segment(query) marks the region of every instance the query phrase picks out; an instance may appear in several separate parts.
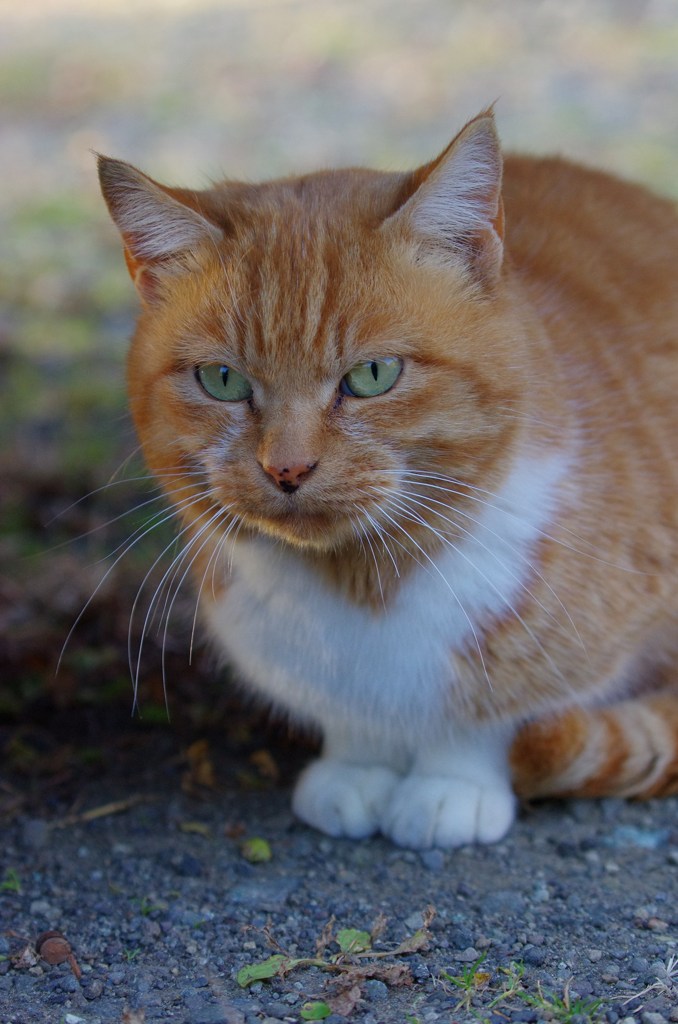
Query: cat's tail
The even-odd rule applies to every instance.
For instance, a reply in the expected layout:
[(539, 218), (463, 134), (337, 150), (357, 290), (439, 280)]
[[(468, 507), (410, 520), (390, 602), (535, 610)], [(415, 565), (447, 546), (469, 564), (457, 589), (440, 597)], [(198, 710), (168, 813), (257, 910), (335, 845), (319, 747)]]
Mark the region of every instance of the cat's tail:
[(515, 791), (521, 797), (527, 799), (551, 796), (594, 797), (610, 796), (648, 798), (678, 794), (678, 694), (665, 693), (621, 702), (612, 706), (586, 710), (577, 708), (525, 725), (516, 736), (511, 753), (511, 764)]

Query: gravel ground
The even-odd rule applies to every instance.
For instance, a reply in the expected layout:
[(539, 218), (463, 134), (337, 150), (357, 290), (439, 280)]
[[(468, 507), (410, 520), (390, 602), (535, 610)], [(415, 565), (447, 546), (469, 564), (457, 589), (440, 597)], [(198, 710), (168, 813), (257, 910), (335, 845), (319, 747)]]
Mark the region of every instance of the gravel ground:
[[(0, 889), (0, 1021), (4, 1024), (151, 1024), (253, 1024), (300, 1021), (317, 1001), (332, 1024), (348, 1018), (372, 1024), (443, 1021), (568, 1021), (579, 1024), (595, 1019), (659, 1024), (678, 1020), (678, 986), (671, 976), (671, 957), (678, 953), (678, 801), (630, 805), (621, 801), (548, 803), (525, 809), (512, 834), (498, 846), (418, 853), (398, 849), (379, 839), (359, 843), (328, 839), (295, 822), (289, 810), (289, 784), (302, 762), (301, 754), (264, 725), (222, 750), (215, 734), (186, 747), (192, 736), (168, 729), (116, 728), (104, 751), (106, 764), (53, 795), (37, 792), (3, 832), (4, 877)], [(74, 960), (50, 965), (36, 955), (36, 938), (55, 929), (69, 942)], [(242, 987), (237, 972), (277, 954), (290, 958), (280, 975)], [(373, 933), (370, 950), (359, 956), (344, 955), (347, 928)], [(321, 961), (314, 965), (293, 963), (305, 957)]]

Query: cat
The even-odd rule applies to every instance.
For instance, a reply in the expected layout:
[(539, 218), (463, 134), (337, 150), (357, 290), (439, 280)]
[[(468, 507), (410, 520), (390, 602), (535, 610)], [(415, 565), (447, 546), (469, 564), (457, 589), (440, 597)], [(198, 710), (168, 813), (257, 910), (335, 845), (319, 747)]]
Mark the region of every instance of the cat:
[(517, 798), (563, 795), (654, 795), (678, 793), (678, 220), (673, 206), (642, 188), (559, 158), (503, 157), (491, 109), (468, 122), (438, 158), (409, 174), (360, 169), (331, 170), (257, 184), (227, 181), (202, 191), (164, 187), (123, 161), (99, 157), (102, 192), (124, 242), (126, 263), (142, 302), (128, 363), (129, 401), (146, 460), (175, 507), (208, 634), (251, 691), (323, 734), (322, 755), (302, 772), (292, 799), (296, 816), (328, 834), (358, 838), (380, 833), (406, 848), (450, 847), (501, 840), (514, 820)]

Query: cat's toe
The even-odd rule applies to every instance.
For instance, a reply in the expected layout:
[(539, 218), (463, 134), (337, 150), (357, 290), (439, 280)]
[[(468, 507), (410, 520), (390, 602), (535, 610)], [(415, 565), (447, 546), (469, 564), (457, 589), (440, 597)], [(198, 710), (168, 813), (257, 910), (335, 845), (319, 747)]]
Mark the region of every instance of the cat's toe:
[(515, 811), (515, 798), (506, 784), (498, 780), (495, 786), (481, 785), (461, 779), (441, 776), (417, 776), (407, 777), (395, 788), (382, 819), (381, 830), (396, 843), (404, 847), (418, 849), (455, 847), (474, 842), (491, 843), (500, 840), (511, 826)]
[(302, 774), (294, 791), (292, 805), (294, 813), (305, 822), (332, 836), (344, 836), (352, 838), (361, 838), (374, 834), (379, 828), (381, 816), (399, 777), (387, 768), (379, 766), (361, 766), (328, 759), (320, 759), (311, 763)]

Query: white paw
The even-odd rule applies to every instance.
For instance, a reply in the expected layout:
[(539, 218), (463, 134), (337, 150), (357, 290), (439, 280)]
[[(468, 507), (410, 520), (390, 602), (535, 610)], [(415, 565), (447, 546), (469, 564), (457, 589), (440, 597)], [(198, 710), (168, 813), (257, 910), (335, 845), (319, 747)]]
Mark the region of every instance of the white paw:
[(294, 813), (305, 822), (330, 835), (360, 838), (374, 834), (379, 828), (381, 816), (398, 779), (397, 775), (389, 769), (381, 766), (360, 766), (329, 759), (320, 759), (311, 763), (300, 776), (294, 791), (292, 805)]
[(496, 842), (506, 834), (514, 818), (515, 798), (509, 787), (499, 778), (492, 784), (482, 785), (462, 779), (446, 776), (411, 775), (403, 780), (394, 790), (381, 822), (381, 831), (400, 846), (417, 849), (456, 847), (474, 842), (489, 843)]

